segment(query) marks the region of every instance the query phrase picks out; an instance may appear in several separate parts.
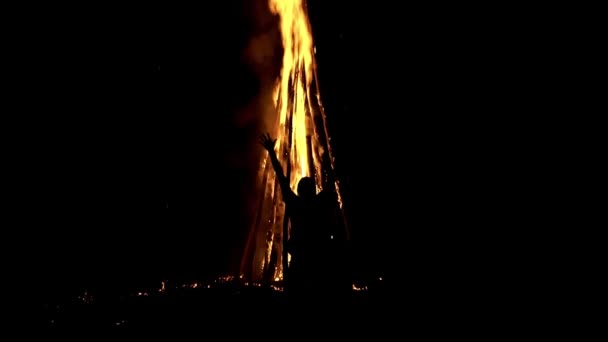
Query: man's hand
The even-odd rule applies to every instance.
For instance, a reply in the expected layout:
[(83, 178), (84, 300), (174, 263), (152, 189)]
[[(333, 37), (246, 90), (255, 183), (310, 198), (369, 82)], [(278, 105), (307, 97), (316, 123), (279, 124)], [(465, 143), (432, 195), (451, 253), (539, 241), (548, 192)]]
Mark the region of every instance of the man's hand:
[(277, 139), (272, 139), (269, 134), (270, 133), (266, 133), (262, 135), (261, 135), (259, 139), (260, 144), (268, 151), (274, 151), (275, 144)]

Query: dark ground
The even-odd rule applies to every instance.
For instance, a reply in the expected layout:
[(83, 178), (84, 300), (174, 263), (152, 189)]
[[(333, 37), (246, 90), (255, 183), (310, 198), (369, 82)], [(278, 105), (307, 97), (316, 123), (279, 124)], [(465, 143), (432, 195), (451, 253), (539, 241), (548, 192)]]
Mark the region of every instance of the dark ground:
[[(304, 307), (292, 305), (284, 292), (267, 287), (246, 286), (236, 282), (212, 283), (208, 288), (206, 284), (198, 287), (170, 288), (163, 292), (154, 290), (144, 293), (125, 295), (118, 297), (76, 297), (65, 301), (45, 304), (39, 312), (36, 327), (48, 332), (66, 332), (85, 331), (89, 333), (114, 331), (118, 332), (141, 331), (153, 332), (161, 330), (186, 329), (190, 331), (198, 331), (207, 335), (211, 333), (227, 333), (245, 337), (250, 333), (249, 329), (270, 324), (273, 330), (279, 331), (292, 323), (293, 327), (314, 327), (329, 323), (330, 327), (342, 322), (352, 324), (359, 320), (386, 318), (387, 300), (383, 297), (382, 283), (378, 282), (362, 291), (353, 291), (347, 300), (338, 306), (331, 306), (326, 303), (308, 304)], [(236, 331), (229, 331), (237, 327)]]
[(345, 301), (336, 306), (323, 302), (308, 301), (303, 305), (294, 305), (285, 294), (266, 287), (244, 286), (235, 282), (211, 283), (210, 289), (205, 286), (168, 289), (162, 293), (152, 290), (146, 295), (131, 294), (118, 297), (91, 297), (90, 302), (85, 302), (82, 297), (59, 303), (49, 303), (37, 308), (35, 319), (28, 321), (28, 331), (49, 334), (44, 336), (92, 336), (89, 334), (110, 333), (129, 337), (131, 333), (144, 334), (169, 333), (174, 340), (210, 337), (252, 338), (252, 334), (262, 334), (271, 339), (321, 335), (336, 338), (390, 338), (396, 336), (426, 337), (485, 336), (515, 336), (543, 326), (546, 316), (534, 302), (525, 303), (525, 313), (512, 292), (495, 292), (489, 288), (469, 290), (454, 285), (454, 281), (444, 286), (430, 286), (428, 282), (423, 289), (413, 281), (403, 283), (396, 289), (391, 289), (381, 280), (369, 284), (364, 291), (353, 291)]

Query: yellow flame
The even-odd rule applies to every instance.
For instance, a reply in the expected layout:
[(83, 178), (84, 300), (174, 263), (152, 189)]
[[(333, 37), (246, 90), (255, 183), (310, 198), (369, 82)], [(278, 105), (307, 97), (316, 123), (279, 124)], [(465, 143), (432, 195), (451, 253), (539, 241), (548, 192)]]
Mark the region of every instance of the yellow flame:
[[(308, 162), (307, 131), (306, 121), (307, 108), (310, 104), (310, 87), (313, 76), (313, 56), (314, 52), (313, 41), (310, 25), (303, 0), (269, 0), (270, 11), (279, 15), (282, 40), (284, 50), (281, 74), (274, 91), (275, 97), (275, 104), (278, 111), (280, 128), (277, 137), (278, 145), (285, 144), (290, 144), (289, 155), (292, 168), (290, 178), (291, 187), (295, 189), (297, 181), (303, 176), (311, 176)], [(292, 138), (286, 136), (288, 130), (286, 125), (291, 125)], [(288, 118), (292, 114), (290, 123)]]
[[(289, 179), (290, 187), (295, 191), (299, 180), (306, 176), (315, 178), (318, 191), (324, 187), (324, 172), (333, 170), (333, 159), (327, 133), (324, 110), (321, 101), (316, 73), (315, 48), (305, 0), (268, 0), (269, 10), (278, 16), (283, 48), (282, 68), (272, 93), (276, 111), (275, 126), (269, 128), (277, 139), (276, 152)], [(254, 220), (241, 265), (241, 271), (251, 272), (250, 279), (259, 280), (267, 276), (267, 270), (274, 270), (273, 278), (283, 279), (283, 264), (289, 265), (291, 257), (283, 248), (283, 244), (289, 237), (289, 228), (285, 223), (285, 208), (276, 196), (280, 196), (276, 182), (276, 175), (267, 159), (263, 158), (258, 176), (262, 185), (263, 204), (259, 208), (259, 220)], [(334, 183), (340, 205), (341, 201), (338, 181)]]

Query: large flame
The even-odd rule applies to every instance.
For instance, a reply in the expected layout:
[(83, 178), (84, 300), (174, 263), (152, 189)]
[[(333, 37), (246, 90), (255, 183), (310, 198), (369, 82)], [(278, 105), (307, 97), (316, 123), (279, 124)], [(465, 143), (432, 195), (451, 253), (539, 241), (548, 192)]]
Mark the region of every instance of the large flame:
[[(270, 10), (280, 16), (280, 28), (284, 50), (280, 78), (277, 82), (274, 93), (275, 102), (279, 118), (278, 145), (281, 146), (289, 139), (286, 144), (291, 145), (289, 151), (291, 166), (290, 182), (293, 189), (298, 181), (302, 176), (311, 176), (307, 150), (307, 110), (312, 111), (307, 107), (313, 105), (310, 96), (310, 86), (312, 82), (314, 49), (312, 35), (309, 20), (302, 0), (269, 0)], [(292, 137), (287, 136), (289, 132), (291, 127)], [(291, 118), (287, 117), (291, 114)]]
[[(275, 126), (270, 129), (277, 140), (277, 154), (290, 181), (291, 188), (295, 191), (299, 180), (305, 176), (311, 176), (315, 178), (318, 188), (322, 190), (325, 174), (333, 169), (333, 163), (323, 108), (318, 91), (315, 58), (315, 50), (311, 28), (304, 0), (268, 0), (271, 12), (279, 16), (283, 50), (281, 73), (275, 84), (273, 98), (276, 116)], [(262, 198), (252, 228), (243, 259), (241, 270), (254, 280), (271, 279), (283, 279), (283, 261), (291, 259), (282, 247), (289, 235), (289, 227), (284, 219), (285, 209), (279, 198), (280, 194), (276, 176), (267, 158), (262, 161), (259, 177), (262, 189)], [(337, 181), (335, 185), (340, 205), (342, 202)]]

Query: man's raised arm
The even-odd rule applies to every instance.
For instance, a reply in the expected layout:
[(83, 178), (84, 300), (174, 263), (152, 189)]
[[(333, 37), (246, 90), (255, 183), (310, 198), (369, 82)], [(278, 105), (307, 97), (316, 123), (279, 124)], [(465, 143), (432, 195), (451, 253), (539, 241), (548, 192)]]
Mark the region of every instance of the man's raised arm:
[(268, 151), (271, 161), (273, 167), (279, 182), (283, 196), (283, 200), (287, 200), (292, 197), (296, 196), (294, 192), (290, 189), (289, 181), (285, 175), (283, 169), (277, 156), (275, 149), (276, 139), (272, 139), (268, 133), (264, 133), (260, 138), (260, 144)]

